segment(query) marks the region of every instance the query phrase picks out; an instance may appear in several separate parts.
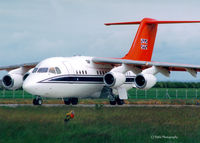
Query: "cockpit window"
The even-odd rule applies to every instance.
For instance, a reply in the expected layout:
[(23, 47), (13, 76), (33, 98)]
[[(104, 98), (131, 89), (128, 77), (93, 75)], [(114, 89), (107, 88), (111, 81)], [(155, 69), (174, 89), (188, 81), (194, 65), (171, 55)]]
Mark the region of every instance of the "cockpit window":
[(57, 74), (61, 74), (61, 70), (57, 67), (55, 67), (55, 69), (57, 73)]
[(32, 73), (36, 73), (38, 69), (39, 68), (34, 68), (34, 71), (33, 69)]
[(56, 73), (55, 68), (54, 67), (50, 67), (52, 68), (49, 68), (49, 73), (57, 74)]
[(37, 72), (38, 73), (46, 73), (48, 70), (48, 68), (39, 68)]

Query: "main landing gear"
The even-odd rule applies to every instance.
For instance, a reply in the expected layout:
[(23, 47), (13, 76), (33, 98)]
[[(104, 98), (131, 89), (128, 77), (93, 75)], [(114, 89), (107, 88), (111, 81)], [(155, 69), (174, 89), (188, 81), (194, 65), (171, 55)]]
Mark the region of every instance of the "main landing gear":
[(123, 105), (124, 104), (124, 100), (120, 99), (119, 96), (114, 95), (113, 92), (112, 88), (106, 88), (106, 94), (107, 94), (109, 99), (110, 105), (114, 105), (118, 104), (119, 105)]
[(43, 102), (41, 97), (39, 96), (35, 96), (37, 97), (33, 99), (33, 105), (42, 105), (42, 101)]
[(117, 96), (118, 97), (114, 97), (114, 99), (110, 100), (110, 105), (114, 105), (118, 104), (119, 105), (123, 105), (124, 104), (124, 100), (121, 99)]
[(78, 98), (64, 98), (64, 103), (67, 105), (71, 105), (69, 104), (76, 105), (78, 104)]

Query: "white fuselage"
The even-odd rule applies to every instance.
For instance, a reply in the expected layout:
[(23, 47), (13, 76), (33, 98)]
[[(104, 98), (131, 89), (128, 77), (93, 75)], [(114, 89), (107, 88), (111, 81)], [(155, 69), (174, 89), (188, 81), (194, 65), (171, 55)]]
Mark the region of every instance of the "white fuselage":
[[(74, 56), (76, 57), (57, 57), (46, 59), (40, 62), (32, 71), (26, 79), (23, 84), (23, 88), (29, 93), (40, 96), (44, 97), (57, 98), (67, 98), (71, 97), (84, 98), (90, 97), (92, 98), (96, 98), (100, 97), (101, 91), (105, 85), (103, 79), (104, 74), (110, 71), (114, 67), (108, 64), (95, 64), (91, 61), (92, 57)], [(129, 71), (126, 75), (127, 80), (123, 86), (128, 90), (133, 87), (134, 83), (134, 79), (135, 75)]]

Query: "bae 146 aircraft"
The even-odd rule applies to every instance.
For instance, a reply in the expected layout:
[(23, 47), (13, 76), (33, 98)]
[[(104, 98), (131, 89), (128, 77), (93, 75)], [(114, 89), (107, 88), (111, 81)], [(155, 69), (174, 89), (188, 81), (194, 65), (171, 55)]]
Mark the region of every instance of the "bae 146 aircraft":
[(38, 63), (33, 63), (18, 65), (4, 67), (0, 67), (0, 70), (5, 70), (9, 73), (3, 77), (2, 82), (3, 85), (6, 89), (15, 90), (23, 87), (24, 90), (33, 95), (37, 95), (33, 102), (34, 105), (42, 105), (42, 97), (57, 98), (63, 99), (66, 105), (72, 104), (75, 105), (78, 103), (78, 98), (108, 98), (112, 106), (116, 104), (120, 105), (124, 104), (124, 100), (128, 99), (127, 92), (130, 88), (145, 89), (150, 89), (156, 84), (157, 80), (155, 76), (158, 72), (165, 76), (169, 77), (171, 71), (186, 71), (195, 77), (200, 70), (200, 65), (194, 65), (180, 64), (156, 62), (151, 61), (152, 54), (156, 37), (158, 24), (187, 23), (200, 23), (200, 21), (160, 21), (148, 18), (144, 18), (143, 20), (131, 22), (107, 23), (104, 25), (122, 25), (139, 24), (139, 27), (129, 52), (123, 58), (105, 58), (81, 56), (67, 57), (55, 57), (46, 59)]

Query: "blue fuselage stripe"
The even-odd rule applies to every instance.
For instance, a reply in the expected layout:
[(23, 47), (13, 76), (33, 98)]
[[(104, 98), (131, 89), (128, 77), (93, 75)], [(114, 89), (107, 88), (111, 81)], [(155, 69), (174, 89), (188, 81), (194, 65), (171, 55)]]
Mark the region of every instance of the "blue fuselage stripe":
[[(82, 83), (80, 84), (87, 83), (85, 84), (90, 83), (96, 83), (101, 84), (105, 83), (103, 81), (103, 76), (77, 76), (68, 75), (64, 76), (61, 76), (53, 77), (39, 82), (42, 83)], [(136, 77), (126, 77), (126, 79), (125, 83), (133, 83), (135, 78)]]

